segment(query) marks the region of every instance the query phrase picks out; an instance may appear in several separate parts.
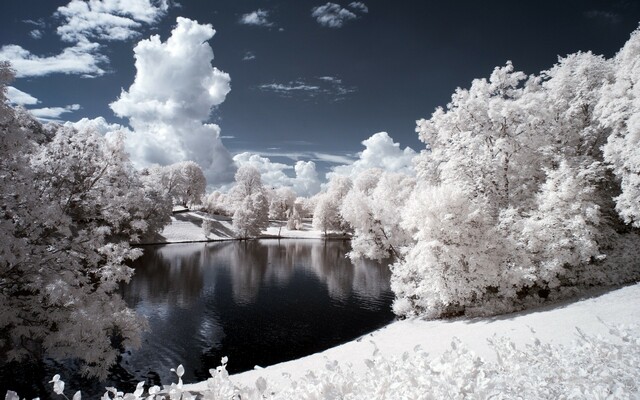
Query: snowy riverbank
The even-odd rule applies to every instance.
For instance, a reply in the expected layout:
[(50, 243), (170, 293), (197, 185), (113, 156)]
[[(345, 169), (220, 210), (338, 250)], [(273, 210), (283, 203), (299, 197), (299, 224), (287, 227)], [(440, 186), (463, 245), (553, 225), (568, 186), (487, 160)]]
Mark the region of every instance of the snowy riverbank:
[[(182, 243), (235, 240), (232, 224), (232, 218), (219, 215), (214, 215), (199, 211), (195, 211), (183, 210), (185, 211), (174, 213), (171, 217), (171, 223), (165, 227), (161, 233), (157, 235), (154, 239), (146, 241), (142, 244), (159, 244)], [(302, 229), (298, 230), (289, 230), (286, 226), (286, 221), (271, 221), (269, 227), (262, 232), (261, 238), (274, 238), (319, 239), (324, 237), (321, 231), (313, 229), (310, 220), (304, 220)], [(211, 234), (205, 235), (202, 229), (202, 221), (209, 220), (213, 222)]]
[[(315, 398), (330, 398), (328, 390), (355, 394), (344, 398), (363, 398), (354, 391), (373, 387), (366, 382), (385, 368), (390, 368), (395, 381), (388, 384), (412, 389), (409, 393), (421, 393), (419, 387), (425, 383), (414, 383), (415, 375), (426, 376), (434, 372), (423, 371), (403, 372), (401, 366), (406, 363), (415, 369), (416, 360), (423, 360), (428, 352), (429, 363), (454, 372), (452, 380), (461, 373), (453, 365), (467, 359), (471, 364), (467, 372), (482, 375), (501, 363), (496, 358), (496, 346), (489, 341), (498, 337), (507, 339), (525, 352), (523, 358), (529, 359), (543, 352), (552, 379), (563, 379), (564, 375), (574, 373), (572, 365), (584, 361), (575, 359), (577, 348), (584, 357), (584, 344), (577, 346), (572, 345), (581, 335), (602, 337), (606, 341), (629, 346), (611, 331), (611, 327), (619, 325), (640, 325), (640, 283), (609, 291), (601, 290), (571, 301), (561, 302), (526, 311), (489, 318), (465, 318), (432, 321), (414, 320), (398, 321), (359, 339), (331, 349), (299, 359), (222, 378), (216, 378), (218, 387), (248, 393), (259, 387), (286, 399), (288, 393), (310, 394), (317, 390)], [(211, 215), (196, 211), (185, 211), (173, 215), (171, 224), (164, 229), (159, 238), (158, 243), (178, 243), (234, 239), (230, 218)], [(279, 222), (272, 222), (270, 227), (262, 233), (262, 237), (305, 238), (316, 239), (322, 238), (322, 232), (313, 230), (308, 220), (301, 231), (289, 231)], [(635, 362), (639, 351), (617, 355), (613, 366), (596, 361), (606, 371), (619, 371), (621, 363)], [(587, 378), (586, 385), (580, 383), (583, 396), (591, 390), (610, 390), (604, 380), (592, 385)], [(213, 232), (206, 238), (200, 225), (205, 218), (215, 221)], [(185, 385), (184, 390), (201, 393), (207, 389), (207, 381), (195, 384)], [(452, 350), (452, 343), (457, 339), (479, 359), (458, 350)], [(511, 373), (508, 369), (518, 367), (510, 364), (501, 382), (508, 381)], [(561, 367), (554, 371), (557, 362), (566, 362), (569, 369)], [(631, 377), (640, 378), (636, 368), (630, 370)], [(636, 334), (632, 339), (636, 350), (640, 345)], [(352, 382), (353, 390), (344, 386), (346, 381)], [(495, 386), (497, 377), (486, 378)], [(395, 398), (387, 394), (379, 398)], [(537, 339), (543, 345), (535, 345)], [(422, 350), (416, 351), (418, 345)]]
[[(291, 390), (292, 384), (299, 385), (301, 381), (309, 383), (309, 377), (319, 373), (326, 375), (327, 369), (335, 370), (339, 367), (347, 370), (354, 381), (365, 379), (372, 369), (371, 359), (382, 357), (386, 360), (398, 360), (404, 353), (412, 354), (418, 345), (433, 359), (441, 356), (451, 349), (454, 338), (458, 338), (464, 346), (488, 363), (497, 363), (494, 347), (489, 344), (490, 339), (500, 337), (508, 339), (520, 349), (525, 349), (527, 345), (534, 345), (536, 338), (545, 346), (549, 344), (554, 346), (548, 353), (561, 358), (569, 353), (572, 345), (581, 335), (601, 337), (614, 343), (623, 343), (610, 328), (622, 324), (627, 326), (640, 324), (640, 283), (605, 292), (600, 291), (573, 301), (562, 302), (522, 312), (489, 318), (482, 318), (426, 321), (420, 320), (410, 320), (398, 321), (359, 339), (331, 349), (296, 360), (246, 372), (228, 377), (239, 388), (254, 388), (259, 378), (265, 378), (271, 392)], [(604, 356), (617, 358), (616, 362), (628, 362), (625, 357), (637, 357), (638, 350), (631, 354), (611, 354)], [(198, 384), (188, 385), (185, 389), (193, 391), (206, 390), (206, 381)], [(640, 345), (637, 334), (631, 345), (636, 351)], [(640, 371), (629, 371), (635, 378), (640, 378)], [(549, 371), (562, 376), (566, 371)], [(586, 370), (599, 366), (585, 365)], [(411, 382), (398, 382), (402, 385), (411, 385)], [(571, 365), (570, 355), (566, 355), (567, 361)], [(379, 352), (374, 356), (375, 347)]]

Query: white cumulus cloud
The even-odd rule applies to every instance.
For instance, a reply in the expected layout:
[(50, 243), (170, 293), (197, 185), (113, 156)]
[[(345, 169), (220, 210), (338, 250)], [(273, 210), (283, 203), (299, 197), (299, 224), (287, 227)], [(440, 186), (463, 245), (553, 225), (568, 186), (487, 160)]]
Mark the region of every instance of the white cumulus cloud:
[(62, 6), (57, 9), (56, 15), (62, 18), (65, 22), (57, 28), (57, 32), (64, 41), (74, 42), (91, 38), (103, 40), (125, 40), (138, 36), (137, 29), (141, 27), (142, 23), (151, 24), (156, 22), (161, 16), (165, 15), (168, 9), (168, 4), (166, 0), (153, 1), (149, 0), (91, 0), (87, 1), (77, 0), (72, 0), (66, 6)]
[(242, 15), (239, 21), (241, 24), (257, 26), (261, 26), (270, 27), (274, 25), (268, 18), (270, 13), (266, 10), (259, 9)]
[(39, 103), (38, 99), (31, 95), (16, 88), (11, 86), (7, 86), (6, 89), (7, 90), (6, 95), (8, 99), (12, 104), (21, 105), (33, 105)]
[(412, 162), (417, 153), (409, 147), (401, 149), (399, 144), (394, 142), (387, 132), (378, 132), (362, 142), (365, 147), (363, 151), (358, 154), (358, 159), (351, 163), (334, 167), (328, 175), (334, 174), (355, 177), (363, 171), (372, 168), (378, 168), (386, 171), (404, 173), (410, 175), (414, 175), (415, 173)]
[[(250, 165), (256, 168), (260, 172), (264, 185), (271, 188), (290, 187), (300, 196), (310, 196), (318, 192), (321, 185), (314, 161), (298, 161), (293, 165), (275, 162), (271, 161), (269, 158), (248, 152), (236, 154), (233, 158), (238, 167), (245, 165)], [(290, 171), (289, 175), (284, 171)]]
[(134, 49), (136, 72), (135, 80), (127, 91), (123, 91), (118, 99), (109, 105), (117, 115), (128, 118), (134, 133), (127, 137), (127, 146), (134, 162), (141, 166), (156, 164), (164, 165), (186, 160), (195, 161), (202, 167), (210, 185), (222, 184), (233, 180), (235, 166), (228, 151), (221, 142), (219, 125), (207, 122), (214, 107), (222, 103), (230, 90), (230, 76), (211, 65), (214, 57), (213, 51), (208, 42), (216, 33), (212, 26), (184, 18), (178, 17), (177, 24), (165, 43), (156, 35), (139, 42)]
[(0, 59), (9, 61), (16, 72), (16, 77), (20, 78), (27, 77), (37, 77), (44, 76), (55, 73), (72, 74), (80, 74), (86, 77), (93, 77), (102, 75), (106, 72), (99, 65), (107, 61), (106, 57), (98, 53), (99, 44), (86, 41), (82, 41), (73, 46), (65, 48), (60, 54), (53, 56), (41, 57), (34, 54), (18, 45), (7, 45), (0, 47)]
[(28, 110), (32, 115), (39, 119), (43, 121), (59, 121), (60, 116), (63, 114), (68, 113), (79, 110), (81, 108), (79, 104), (73, 104), (63, 107), (46, 107)]
[(93, 119), (83, 118), (76, 122), (70, 122), (68, 121), (63, 124), (65, 126), (72, 127), (80, 131), (89, 130), (95, 131), (104, 136), (108, 136), (112, 133), (122, 131), (128, 134), (132, 134), (129, 129), (119, 124), (115, 124), (109, 123), (102, 117), (98, 117)]
[[(94, 77), (106, 74), (102, 66), (109, 63), (108, 57), (101, 53), (101, 46), (94, 41), (117, 41), (126, 40), (139, 36), (139, 29), (144, 25), (155, 24), (167, 11), (169, 7), (168, 0), (72, 0), (66, 5), (58, 7), (54, 15), (59, 24), (55, 30), (63, 41), (70, 43), (69, 47), (64, 48), (59, 54), (51, 56), (39, 56), (18, 45), (11, 44), (0, 47), (0, 59), (10, 61), (18, 78), (27, 77), (39, 77), (57, 73), (79, 75), (86, 77)], [(42, 30), (46, 25), (43, 21), (26, 20), (22, 22), (38, 27), (29, 33), (32, 38), (39, 39), (44, 35)]]
[(328, 2), (324, 5), (312, 8), (312, 15), (320, 25), (332, 28), (341, 28), (346, 22), (357, 18), (356, 14), (346, 9), (335, 3)]

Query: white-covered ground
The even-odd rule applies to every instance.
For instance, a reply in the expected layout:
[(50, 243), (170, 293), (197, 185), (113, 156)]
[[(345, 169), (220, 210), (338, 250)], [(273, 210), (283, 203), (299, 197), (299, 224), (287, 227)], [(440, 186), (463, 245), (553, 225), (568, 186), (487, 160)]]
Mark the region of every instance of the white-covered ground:
[[(185, 209), (183, 210), (173, 210), (181, 212), (174, 213), (171, 217), (171, 221), (157, 237), (147, 242), (157, 244), (198, 242), (228, 240), (234, 240), (232, 221), (230, 217), (217, 215), (213, 215), (199, 211), (190, 211)], [(286, 228), (286, 221), (271, 221), (269, 227), (263, 231), (261, 237), (302, 238), (317, 239), (322, 237), (322, 232), (312, 228), (310, 221), (305, 220), (301, 230), (290, 230)], [(206, 237), (201, 226), (204, 219), (214, 221), (212, 232)]]
[[(622, 324), (629, 326), (640, 324), (640, 283), (606, 292), (594, 293), (590, 296), (568, 302), (556, 303), (545, 307), (491, 318), (483, 318), (427, 321), (419, 320), (398, 321), (359, 339), (331, 349), (299, 359), (230, 376), (229, 380), (239, 387), (255, 388), (256, 381), (261, 377), (266, 379), (270, 391), (290, 389), (292, 381), (298, 381), (308, 375), (308, 371), (325, 371), (329, 361), (337, 361), (342, 367), (351, 364), (350, 370), (357, 376), (365, 377), (371, 368), (369, 360), (373, 358), (374, 347), (379, 350), (379, 355), (386, 359), (400, 358), (404, 352), (412, 353), (418, 345), (433, 358), (441, 356), (451, 348), (452, 341), (457, 338), (469, 349), (486, 361), (496, 362), (496, 353), (487, 340), (495, 336), (508, 338), (520, 349), (538, 339), (545, 344), (568, 346), (577, 339), (580, 332), (589, 336), (599, 335), (608, 340), (621, 341), (611, 335), (610, 327)], [(206, 389), (206, 381), (199, 384), (186, 386), (188, 390), (201, 391)], [(629, 372), (640, 379), (640, 369)], [(610, 356), (625, 357), (624, 353)], [(382, 398), (394, 398), (390, 395)], [(635, 349), (640, 344), (636, 342)]]

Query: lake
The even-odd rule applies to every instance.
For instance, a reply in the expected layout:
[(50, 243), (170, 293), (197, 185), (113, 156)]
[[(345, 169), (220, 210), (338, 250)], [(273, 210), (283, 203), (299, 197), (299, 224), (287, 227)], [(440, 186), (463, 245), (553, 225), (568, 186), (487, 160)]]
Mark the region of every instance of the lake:
[(149, 330), (143, 334), (142, 346), (138, 349), (127, 349), (106, 382), (82, 378), (75, 362), (47, 360), (42, 370), (10, 364), (0, 367), (0, 397), (10, 388), (29, 398), (39, 396), (43, 400), (57, 398), (48, 382), (54, 374), (59, 373), (66, 384), (68, 394), (81, 389), (84, 398), (99, 398), (108, 386), (116, 386), (122, 390), (132, 392), (137, 381), (146, 380), (148, 384), (169, 384), (177, 380), (171, 369), (183, 364), (186, 370), (183, 380), (187, 383), (208, 379), (208, 369), (218, 367), (223, 356), (229, 357), (228, 372), (234, 373), (302, 357), (350, 341), (387, 324), (394, 319), (391, 309), (393, 294), (389, 288), (390, 272), (386, 264), (364, 261), (352, 263), (346, 256), (350, 248), (349, 241), (274, 239), (254, 241), (235, 241), (155, 246), (144, 246), (144, 255), (133, 263), (135, 273), (131, 281), (121, 287), (121, 294), (130, 307), (146, 317), (149, 323)]
[(223, 356), (229, 356), (228, 371), (234, 373), (298, 358), (344, 343), (385, 325), (394, 319), (391, 307), (393, 296), (389, 286), (390, 273), (387, 265), (368, 261), (352, 262), (345, 256), (350, 249), (348, 241), (274, 240), (180, 244), (144, 247), (145, 254), (134, 263), (135, 275), (122, 293), (129, 306), (148, 318), (150, 330), (144, 334), (142, 348), (126, 353), (121, 363), (125, 370), (137, 379), (160, 380), (164, 385), (174, 381), (175, 375), (168, 370), (183, 363), (186, 370), (183, 380), (188, 383), (209, 378), (208, 370), (219, 365)]

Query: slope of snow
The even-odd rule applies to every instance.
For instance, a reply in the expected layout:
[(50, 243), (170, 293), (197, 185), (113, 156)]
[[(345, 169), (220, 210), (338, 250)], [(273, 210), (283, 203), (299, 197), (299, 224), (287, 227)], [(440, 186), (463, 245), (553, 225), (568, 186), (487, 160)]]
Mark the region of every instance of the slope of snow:
[[(398, 321), (349, 343), (299, 359), (230, 376), (230, 380), (239, 387), (255, 387), (255, 382), (261, 377), (267, 379), (270, 389), (290, 387), (291, 381), (299, 380), (310, 371), (323, 371), (329, 361), (336, 361), (341, 365), (350, 365), (355, 374), (366, 375), (368, 368), (366, 360), (371, 359), (375, 347), (384, 358), (401, 357), (403, 353), (412, 351), (418, 345), (433, 357), (438, 357), (451, 348), (452, 341), (457, 338), (470, 350), (487, 361), (495, 361), (496, 355), (488, 340), (494, 337), (502, 337), (512, 340), (520, 349), (538, 338), (541, 342), (557, 345), (569, 345), (576, 339), (579, 331), (588, 335), (600, 335), (611, 338), (609, 327), (621, 324), (640, 324), (640, 283), (607, 292), (593, 293), (591, 297), (584, 297), (573, 302), (564, 302), (522, 312), (489, 318), (483, 318), (427, 321), (421, 320), (410, 320)], [(200, 391), (206, 389), (206, 381), (198, 384), (185, 386), (187, 390)]]
[[(171, 217), (171, 223), (165, 227), (163, 231), (153, 239), (143, 244), (151, 244), (180, 243), (213, 241), (228, 240), (235, 240), (234, 236), (231, 217), (217, 215), (213, 215), (199, 211), (189, 211), (185, 209), (174, 213)], [(271, 221), (269, 227), (262, 233), (261, 237), (301, 238), (316, 239), (322, 238), (322, 232), (313, 229), (309, 221), (304, 222), (301, 230), (287, 230), (285, 221)], [(202, 222), (204, 219), (214, 221), (212, 232), (207, 236), (203, 233), (202, 226)]]

